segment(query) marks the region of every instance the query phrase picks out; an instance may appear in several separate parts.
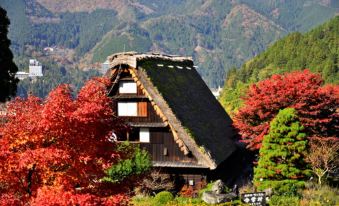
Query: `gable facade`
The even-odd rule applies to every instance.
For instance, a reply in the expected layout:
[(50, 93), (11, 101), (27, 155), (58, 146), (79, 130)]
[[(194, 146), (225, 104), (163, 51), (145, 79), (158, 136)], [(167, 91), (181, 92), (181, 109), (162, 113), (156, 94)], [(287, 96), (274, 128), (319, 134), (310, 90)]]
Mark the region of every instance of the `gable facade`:
[[(131, 73), (130, 68), (126, 68), (120, 75), (119, 79), (110, 94), (113, 102), (113, 110), (118, 117), (124, 121), (130, 126), (130, 130), (126, 133), (122, 134), (116, 134), (118, 141), (125, 141), (127, 140), (133, 144), (137, 144), (142, 148), (149, 152), (154, 166), (165, 167), (204, 167), (197, 164), (196, 158), (190, 154), (186, 154), (179, 148), (179, 144), (175, 142), (175, 138), (169, 125), (165, 119), (161, 117), (159, 112), (156, 112), (154, 106), (145, 93), (145, 90), (141, 89), (141, 84), (134, 80)], [(117, 72), (118, 68), (112, 70), (113, 73)]]

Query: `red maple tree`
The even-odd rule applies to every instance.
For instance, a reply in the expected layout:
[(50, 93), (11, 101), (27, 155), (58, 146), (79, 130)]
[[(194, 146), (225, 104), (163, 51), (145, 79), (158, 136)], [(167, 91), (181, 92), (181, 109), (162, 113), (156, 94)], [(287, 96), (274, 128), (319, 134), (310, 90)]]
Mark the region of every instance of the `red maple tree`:
[(258, 150), (261, 146), (262, 138), (268, 133), (271, 120), (275, 117), (280, 110), (289, 107), (296, 109), (301, 122), (305, 128), (307, 133), (310, 137), (333, 138), (337, 138), (339, 133), (339, 115), (338, 111), (339, 99), (339, 85), (329, 85), (323, 86), (323, 81), (320, 75), (312, 73), (308, 70), (303, 71), (297, 71), (281, 75), (274, 75), (270, 78), (251, 85), (244, 99), (244, 104), (235, 115), (234, 120), (234, 125), (239, 131), (243, 142), (247, 143), (248, 148), (252, 150)]
[(0, 126), (0, 205), (58, 205), (115, 205), (122, 204), (127, 200), (122, 188), (99, 180), (105, 176), (105, 170), (122, 158), (126, 155), (115, 151), (116, 145), (109, 138), (112, 130), (124, 129), (118, 120), (114, 118), (110, 100), (106, 95), (106, 87), (109, 81), (100, 77), (88, 81), (78, 94), (77, 98), (72, 98), (70, 86), (62, 85), (53, 90), (44, 101), (31, 95), (26, 99), (17, 98), (9, 104), (7, 112), (7, 122)]

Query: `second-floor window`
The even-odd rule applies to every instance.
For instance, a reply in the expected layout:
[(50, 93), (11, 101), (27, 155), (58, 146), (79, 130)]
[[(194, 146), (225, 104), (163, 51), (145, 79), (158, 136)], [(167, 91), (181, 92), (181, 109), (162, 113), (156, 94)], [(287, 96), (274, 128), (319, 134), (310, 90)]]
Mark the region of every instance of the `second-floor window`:
[(138, 116), (138, 106), (137, 102), (118, 102), (118, 116)]
[(119, 84), (119, 94), (137, 94), (137, 86), (135, 82), (131, 81), (120, 81)]
[(118, 116), (134, 116), (143, 117), (147, 117), (147, 102), (118, 102), (118, 106), (117, 104), (118, 110)]

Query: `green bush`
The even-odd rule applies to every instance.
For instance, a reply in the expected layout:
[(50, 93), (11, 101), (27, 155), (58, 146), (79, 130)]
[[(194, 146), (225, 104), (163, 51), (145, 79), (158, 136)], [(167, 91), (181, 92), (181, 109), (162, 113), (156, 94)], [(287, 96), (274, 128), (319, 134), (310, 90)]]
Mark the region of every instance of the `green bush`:
[(274, 206), (298, 206), (300, 205), (300, 201), (299, 197), (293, 196), (283, 196), (273, 195), (269, 201), (269, 205)]
[(203, 193), (207, 191), (211, 191), (212, 189), (213, 183), (215, 182), (211, 182), (209, 183), (202, 189), (198, 192), (199, 197), (201, 197)]
[(123, 181), (125, 179), (136, 175), (140, 175), (146, 172), (150, 169), (152, 164), (149, 156), (148, 152), (137, 147), (127, 142), (125, 142), (120, 145), (119, 144), (118, 150), (125, 151), (129, 151), (130, 155), (131, 156), (127, 159), (121, 160), (121, 161), (114, 165), (106, 171), (107, 175), (108, 176), (102, 179), (105, 181), (110, 182), (114, 182), (114, 183)]
[(167, 191), (161, 191), (163, 192), (159, 192), (154, 198), (154, 203), (156, 203), (156, 205), (163, 205), (168, 203), (174, 200), (174, 198), (173, 194)]
[(263, 181), (258, 188), (259, 190), (263, 190), (267, 188), (272, 188), (275, 195), (286, 196), (294, 196), (298, 195), (298, 191), (306, 186), (304, 181), (292, 180), (278, 180), (276, 181)]

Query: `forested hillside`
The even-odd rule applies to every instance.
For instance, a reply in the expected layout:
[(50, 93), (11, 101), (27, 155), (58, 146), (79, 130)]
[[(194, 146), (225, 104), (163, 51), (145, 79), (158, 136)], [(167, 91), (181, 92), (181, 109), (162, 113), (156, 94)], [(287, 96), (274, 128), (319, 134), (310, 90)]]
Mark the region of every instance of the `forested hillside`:
[(224, 90), (220, 99), (222, 103), (228, 111), (232, 111), (239, 107), (241, 103), (240, 97), (246, 89), (248, 84), (257, 82), (273, 75), (298, 70), (308, 69), (313, 72), (320, 73), (323, 78), (325, 83), (339, 84), (339, 15), (326, 23), (304, 34), (296, 32), (290, 34), (284, 38), (278, 41), (271, 46), (264, 52), (243, 64), (243, 66), (239, 69), (233, 69), (230, 71), (226, 80)]
[(168, 0), (164, 1), (146, 0), (136, 0), (132, 1), (122, 0), (87, 0), (83, 1), (49, 0), (0, 0), (0, 5), (6, 9), (11, 20), (10, 37), (15, 54), (30, 56), (34, 51), (41, 52), (45, 46), (56, 47), (61, 52), (55, 55), (45, 54), (48, 58), (63, 65), (68, 69), (77, 65), (81, 68), (88, 68), (93, 67), (93, 63), (104, 61), (107, 56), (114, 52), (132, 50), (143, 52), (150, 51), (193, 56), (196, 63), (199, 67), (199, 72), (210, 87), (215, 87), (223, 85), (226, 72), (233, 67), (239, 67), (243, 62), (260, 53), (271, 43), (293, 31), (305, 31), (333, 17), (339, 10), (339, 6), (336, 0), (284, 0), (234, 0), (230, 1), (220, 0)]

